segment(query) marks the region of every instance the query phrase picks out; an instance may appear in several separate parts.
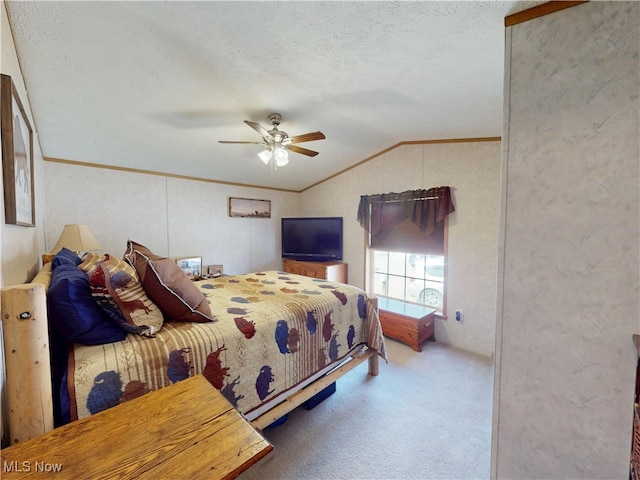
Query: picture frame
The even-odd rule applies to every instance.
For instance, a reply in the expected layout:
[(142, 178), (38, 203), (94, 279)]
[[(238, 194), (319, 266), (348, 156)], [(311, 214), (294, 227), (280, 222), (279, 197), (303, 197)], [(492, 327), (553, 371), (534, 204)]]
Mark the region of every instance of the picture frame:
[(223, 265), (208, 265), (207, 270), (207, 274), (212, 277), (218, 277), (223, 275)]
[(10, 76), (2, 74), (0, 78), (0, 126), (2, 134), (2, 158), (4, 201), (5, 207), (5, 223), (10, 224), (31, 227), (35, 226), (34, 164), (33, 151), (33, 131), (30, 124), (15, 86)]
[(180, 269), (181, 269), (190, 277), (196, 277), (202, 275), (202, 257), (184, 257), (182, 258), (176, 258), (175, 260)]
[(229, 197), (229, 217), (236, 217), (259, 218), (271, 218), (271, 201), (269, 200), (247, 199), (245, 198)]

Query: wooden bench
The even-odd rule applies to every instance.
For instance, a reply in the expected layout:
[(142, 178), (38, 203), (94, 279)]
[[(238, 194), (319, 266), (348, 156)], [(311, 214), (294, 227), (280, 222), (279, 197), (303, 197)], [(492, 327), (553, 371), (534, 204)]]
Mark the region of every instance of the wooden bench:
[(198, 375), (53, 430), (45, 434), (1, 450), (0, 476), (5, 480), (24, 477), (28, 472), (29, 478), (109, 479), (116, 478), (156, 479), (171, 478), (233, 479), (274, 449), (202, 375)]

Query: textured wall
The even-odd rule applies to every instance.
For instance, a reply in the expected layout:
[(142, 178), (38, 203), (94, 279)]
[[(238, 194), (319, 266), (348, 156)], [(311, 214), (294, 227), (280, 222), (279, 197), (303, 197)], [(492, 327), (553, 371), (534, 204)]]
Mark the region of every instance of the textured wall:
[[(436, 337), (438, 341), (489, 357), (494, 353), (495, 335), (496, 281), (498, 250), (500, 142), (461, 143), (409, 145), (398, 147), (301, 194), (301, 214), (308, 216), (336, 215), (345, 217), (344, 256), (349, 268), (349, 283), (363, 287), (365, 283), (365, 233), (357, 221), (357, 207), (361, 195), (392, 192), (446, 185), (451, 186), (456, 211), (449, 216), (447, 305), (449, 319), (436, 322)], [(455, 309), (463, 309), (465, 316), (463, 323), (457, 323), (452, 316)]]
[[(31, 279), (37, 272), (39, 268), (39, 254), (43, 247), (44, 239), (44, 213), (43, 162), (37, 133), (31, 112), (31, 109), (7, 17), (3, 1), (0, 7), (0, 72), (11, 77), (33, 130), (33, 143), (35, 184), (34, 188), (35, 198), (36, 227), (32, 228), (5, 224), (4, 211), (4, 197), (0, 195), (0, 238), (1, 252), (0, 285), (4, 286), (22, 283)], [(2, 171), (0, 171), (0, 182), (2, 179)]]
[[(162, 176), (50, 162), (45, 162), (47, 199), (47, 250), (55, 245), (65, 224), (78, 223), (88, 224), (107, 253), (121, 257), (125, 250), (127, 239), (132, 239), (147, 246), (160, 255), (174, 257), (203, 256), (203, 264), (223, 264), (226, 273), (243, 273), (256, 270), (281, 268), (280, 247), (280, 217), (298, 215), (298, 194), (262, 189), (234, 186)], [(228, 217), (228, 197), (236, 197), (271, 200), (272, 212), (271, 219)]]
[[(11, 76), (34, 132), (34, 143), (33, 147), (34, 159), (36, 228), (9, 225), (5, 225), (4, 208), (4, 195), (0, 196), (0, 286), (7, 286), (24, 282), (30, 280), (37, 273), (39, 266), (39, 252), (43, 250), (44, 240), (44, 213), (43, 162), (37, 134), (32, 118), (31, 111), (6, 12), (4, 1), (0, 5), (0, 72), (7, 75)], [(7, 432), (8, 423), (6, 402), (4, 354), (1, 324), (0, 326), (0, 398), (2, 417), (0, 424), (0, 436), (3, 446), (8, 441)], [(0, 184), (2, 181), (2, 169), (0, 169)]]
[(634, 382), (636, 357), (631, 335), (639, 332), (639, 161), (639, 30), (640, 4), (633, 2), (591, 2), (507, 28), (505, 132), (503, 219), (504, 248), (501, 252), (499, 298), (493, 458), (496, 478), (628, 478)]

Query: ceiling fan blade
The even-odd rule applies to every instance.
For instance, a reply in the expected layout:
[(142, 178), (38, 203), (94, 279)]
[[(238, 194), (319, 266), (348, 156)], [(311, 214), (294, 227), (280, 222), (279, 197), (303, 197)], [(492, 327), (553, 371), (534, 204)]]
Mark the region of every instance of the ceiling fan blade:
[(245, 120), (244, 122), (249, 126), (255, 130), (268, 142), (272, 142), (273, 138), (269, 132), (263, 127), (259, 124), (258, 123)]
[(317, 132), (308, 133), (300, 135), (297, 135), (293, 137), (289, 137), (290, 143), (298, 143), (318, 140), (325, 139), (325, 135), (321, 132), (317, 131)]
[(294, 145), (290, 145), (285, 148), (294, 152), (312, 157), (318, 155), (318, 152), (314, 151)]
[(264, 144), (264, 142), (250, 141), (219, 141), (219, 143), (228, 144)]

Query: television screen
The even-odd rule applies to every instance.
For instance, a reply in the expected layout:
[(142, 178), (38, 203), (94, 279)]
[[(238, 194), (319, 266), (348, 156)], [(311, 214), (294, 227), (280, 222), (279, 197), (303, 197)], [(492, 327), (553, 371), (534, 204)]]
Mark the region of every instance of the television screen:
[(282, 218), (282, 257), (297, 260), (325, 261), (330, 260), (342, 260), (343, 248), (342, 244), (343, 222), (342, 217), (302, 217), (300, 218)]

